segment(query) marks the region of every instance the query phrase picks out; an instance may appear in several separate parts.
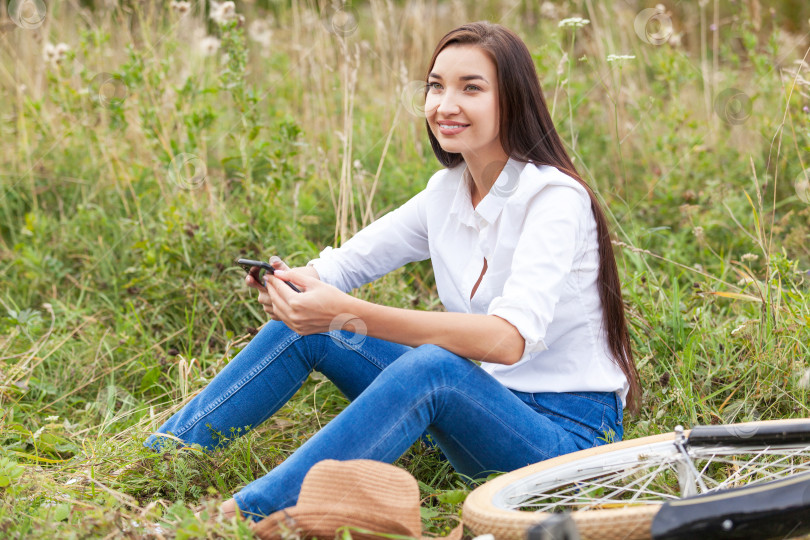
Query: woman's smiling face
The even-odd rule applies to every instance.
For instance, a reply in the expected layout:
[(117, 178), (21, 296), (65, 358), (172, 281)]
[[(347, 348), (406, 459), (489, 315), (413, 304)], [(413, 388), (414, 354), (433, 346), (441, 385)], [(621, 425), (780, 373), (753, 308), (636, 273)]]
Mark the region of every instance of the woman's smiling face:
[(462, 154), (466, 161), (473, 157), (484, 158), (503, 153), (499, 138), (499, 107), (496, 66), (488, 54), (477, 46), (453, 44), (439, 52), (428, 78), (428, 91), (425, 104), (425, 112), (429, 127), (445, 152)]

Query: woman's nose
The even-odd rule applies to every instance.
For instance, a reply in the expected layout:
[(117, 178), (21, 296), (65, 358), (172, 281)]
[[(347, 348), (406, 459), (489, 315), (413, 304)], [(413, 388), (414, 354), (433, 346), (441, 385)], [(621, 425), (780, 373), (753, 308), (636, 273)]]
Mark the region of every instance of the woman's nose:
[(439, 114), (446, 115), (444, 114), (450, 115), (455, 114), (459, 112), (459, 108), (458, 101), (455, 96), (455, 93), (451, 91), (447, 91), (441, 96), (437, 110)]

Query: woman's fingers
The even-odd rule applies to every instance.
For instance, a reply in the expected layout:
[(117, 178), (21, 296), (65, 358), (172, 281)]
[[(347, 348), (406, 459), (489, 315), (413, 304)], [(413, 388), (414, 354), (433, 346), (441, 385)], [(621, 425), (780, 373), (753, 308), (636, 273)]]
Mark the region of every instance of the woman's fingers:
[(281, 270), (288, 270), (291, 268), (277, 256), (270, 256), (269, 262), (273, 267), (274, 269)]
[(261, 291), (265, 289), (264, 285), (259, 283), (255, 279), (251, 274), (247, 274), (246, 277), (246, 282), (249, 287), (255, 288)]
[(246, 277), (246, 282), (248, 286), (256, 289), (259, 291), (258, 302), (262, 305), (263, 311), (269, 315), (274, 320), (280, 320), (275, 313), (272, 299), (266, 288), (263, 284), (259, 284), (252, 275), (248, 274)]

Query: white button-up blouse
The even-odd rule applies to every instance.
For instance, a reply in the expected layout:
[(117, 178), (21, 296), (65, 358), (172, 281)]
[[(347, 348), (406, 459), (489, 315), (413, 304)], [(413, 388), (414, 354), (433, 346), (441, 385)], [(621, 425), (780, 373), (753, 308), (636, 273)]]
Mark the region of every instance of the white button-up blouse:
[[(480, 366), (507, 387), (524, 392), (617, 391), (625, 403), (629, 384), (608, 351), (597, 284), (599, 258), (596, 225), (587, 191), (571, 177), (553, 167), (509, 160), (487, 195), (473, 208), (470, 196), (472, 182), (464, 162), (452, 168), (439, 170), (430, 178), (425, 189), (399, 207), (370, 224), (337, 249), (327, 247), (312, 262), (322, 281), (347, 292), (410, 262), (431, 259), (439, 297), (447, 311), (495, 315), (513, 324), (525, 340), (524, 356), (513, 365), (482, 362)], [(472, 299), (471, 293), (480, 276), (485, 258), (488, 266)]]

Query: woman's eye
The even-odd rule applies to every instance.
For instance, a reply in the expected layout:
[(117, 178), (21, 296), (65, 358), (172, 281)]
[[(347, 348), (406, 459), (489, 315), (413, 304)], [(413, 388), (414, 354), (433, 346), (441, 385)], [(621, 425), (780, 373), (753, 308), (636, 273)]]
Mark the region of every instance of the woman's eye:
[[(429, 90), (440, 90), (441, 88), (441, 84), (437, 82), (431, 82), (426, 84)], [(478, 85), (469, 84), (465, 86), (465, 90), (471, 89), (475, 91), (480, 91), (481, 89)]]

